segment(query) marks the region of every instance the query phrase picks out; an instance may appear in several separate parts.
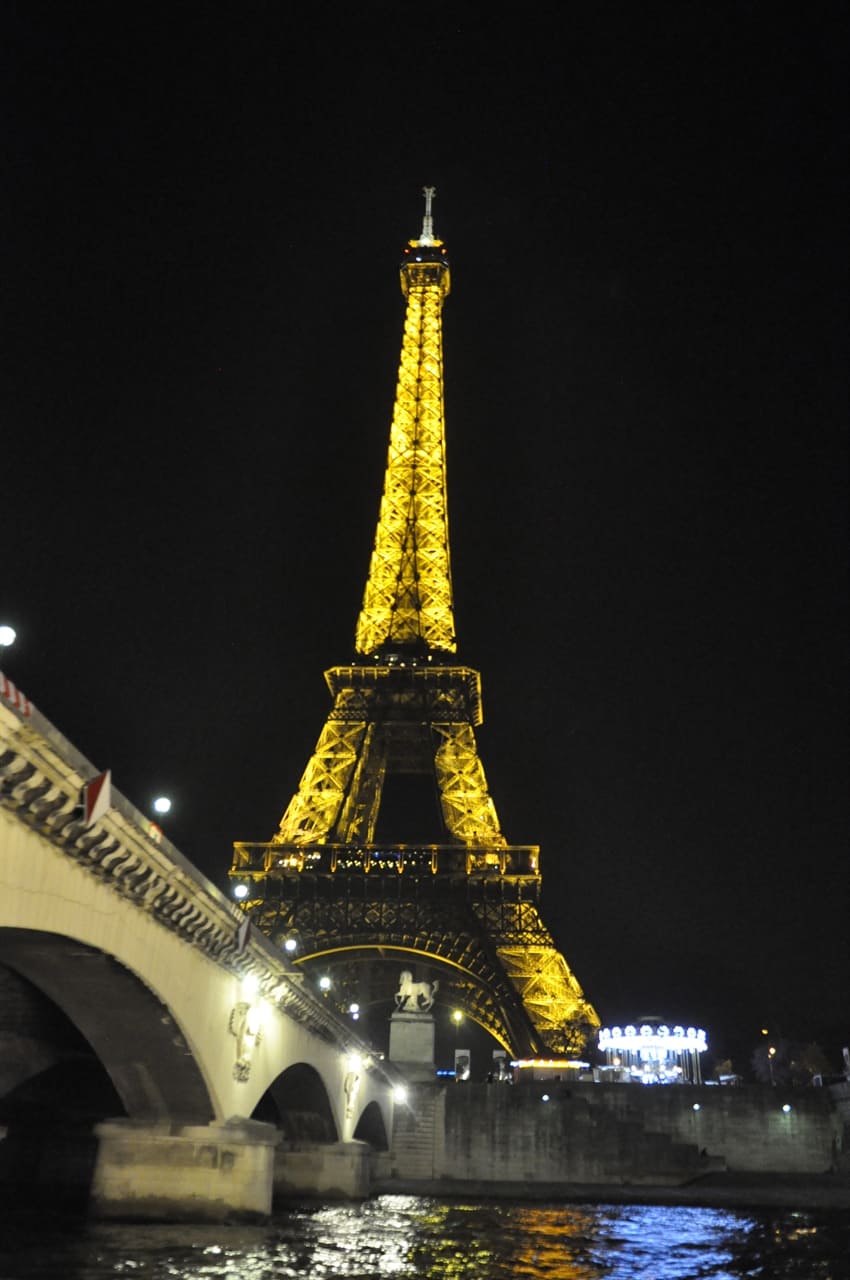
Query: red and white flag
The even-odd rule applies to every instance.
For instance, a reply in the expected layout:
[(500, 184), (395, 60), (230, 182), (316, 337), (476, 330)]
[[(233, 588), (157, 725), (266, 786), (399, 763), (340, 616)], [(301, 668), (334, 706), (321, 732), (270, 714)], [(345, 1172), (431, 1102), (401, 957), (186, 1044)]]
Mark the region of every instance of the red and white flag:
[(0, 671), (0, 695), (27, 718), (31, 717), (33, 708), (29, 699)]
[(111, 769), (84, 784), (82, 791), (83, 823), (85, 827), (89, 827), (99, 820), (111, 806)]

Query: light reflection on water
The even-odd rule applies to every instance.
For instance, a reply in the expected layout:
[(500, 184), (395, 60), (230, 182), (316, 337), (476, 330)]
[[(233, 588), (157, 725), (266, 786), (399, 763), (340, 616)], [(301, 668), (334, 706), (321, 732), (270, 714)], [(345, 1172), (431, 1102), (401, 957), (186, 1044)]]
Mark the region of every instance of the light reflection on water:
[(691, 1207), (445, 1201), (405, 1196), (384, 1196), (358, 1204), (303, 1204), (278, 1213), (262, 1227), (195, 1227), (182, 1225), (78, 1224), (61, 1228), (38, 1219), (4, 1224), (0, 1239), (0, 1280), (241, 1280), (281, 1280), (293, 1276), (316, 1280), (552, 1280), (849, 1280), (850, 1226), (840, 1215), (779, 1211), (753, 1213)]

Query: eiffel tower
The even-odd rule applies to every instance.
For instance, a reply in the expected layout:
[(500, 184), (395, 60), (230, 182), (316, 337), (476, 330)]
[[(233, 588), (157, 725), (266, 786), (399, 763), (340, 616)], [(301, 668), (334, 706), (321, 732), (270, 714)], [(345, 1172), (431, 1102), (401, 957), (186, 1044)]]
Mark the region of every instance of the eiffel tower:
[(392, 1001), (403, 967), (439, 982), (438, 1001), (462, 1010), (516, 1057), (580, 1052), (599, 1021), (538, 913), (541, 879), (538, 847), (509, 845), (502, 833), (477, 750), (475, 728), (483, 722), (480, 673), (457, 662), (448, 530), (443, 389), (442, 308), (451, 286), (446, 246), (433, 234), (433, 187), (426, 187), (422, 232), (404, 248), (399, 274), (406, 311), (383, 494), (351, 665), (333, 667), (324, 674), (334, 702), (297, 790), (271, 843), (235, 843), (230, 875), (255, 925), (280, 946), (288, 945), (305, 971), (327, 979), (340, 1009)]

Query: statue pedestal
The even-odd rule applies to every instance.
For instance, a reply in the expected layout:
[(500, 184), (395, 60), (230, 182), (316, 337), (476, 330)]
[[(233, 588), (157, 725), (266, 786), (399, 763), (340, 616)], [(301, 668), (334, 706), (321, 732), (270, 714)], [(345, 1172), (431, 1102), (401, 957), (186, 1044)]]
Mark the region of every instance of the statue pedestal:
[(396, 1011), (391, 1015), (388, 1059), (412, 1081), (433, 1081), (435, 1073), (435, 1028), (433, 1016), (429, 1013), (405, 1012)]

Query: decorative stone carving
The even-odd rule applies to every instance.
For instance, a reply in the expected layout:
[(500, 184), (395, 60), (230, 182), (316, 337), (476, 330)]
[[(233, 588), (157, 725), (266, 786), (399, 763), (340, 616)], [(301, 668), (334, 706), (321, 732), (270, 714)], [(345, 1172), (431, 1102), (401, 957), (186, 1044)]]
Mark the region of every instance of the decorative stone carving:
[(360, 1075), (358, 1071), (353, 1070), (349, 1070), (344, 1079), (345, 1111), (346, 1118), (349, 1119), (353, 1116), (356, 1097), (360, 1086)]
[(254, 1051), (262, 1041), (262, 1030), (259, 1008), (244, 1001), (236, 1004), (230, 1014), (229, 1029), (236, 1039), (236, 1059), (233, 1069), (234, 1080), (245, 1082), (249, 1078)]

